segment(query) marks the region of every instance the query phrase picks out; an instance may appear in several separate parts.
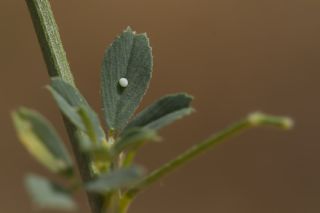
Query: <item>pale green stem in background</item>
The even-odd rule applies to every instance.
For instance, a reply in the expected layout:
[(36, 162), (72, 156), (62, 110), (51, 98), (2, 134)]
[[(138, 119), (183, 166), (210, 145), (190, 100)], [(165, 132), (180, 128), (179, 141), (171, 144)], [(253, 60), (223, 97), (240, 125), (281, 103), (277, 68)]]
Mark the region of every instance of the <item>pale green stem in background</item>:
[[(71, 72), (61, 40), (58, 29), (51, 8), (49, 0), (26, 0), (38, 38), (41, 47), (42, 53), (46, 63), (50, 77), (61, 77), (65, 81), (75, 86), (74, 80)], [(76, 128), (66, 119), (64, 117), (64, 122), (76, 157), (82, 179), (86, 181), (91, 179), (93, 174), (92, 174), (90, 162), (89, 157), (81, 153), (79, 149), (78, 142), (78, 136)], [(88, 194), (89, 202), (93, 213), (100, 213), (102, 204), (102, 200), (101, 196), (94, 194)]]
[[(177, 169), (189, 162), (191, 160), (208, 150), (213, 146), (235, 135), (253, 127), (269, 125), (286, 129), (292, 128), (293, 123), (291, 119), (285, 117), (281, 117), (271, 116), (260, 113), (252, 113), (247, 118), (232, 125), (218, 133), (201, 143), (195, 145), (176, 158), (170, 161), (148, 175), (127, 191), (120, 205), (122, 209), (126, 209), (127, 209), (130, 202), (139, 192), (151, 184), (155, 182)], [(126, 213), (126, 210), (122, 211)]]

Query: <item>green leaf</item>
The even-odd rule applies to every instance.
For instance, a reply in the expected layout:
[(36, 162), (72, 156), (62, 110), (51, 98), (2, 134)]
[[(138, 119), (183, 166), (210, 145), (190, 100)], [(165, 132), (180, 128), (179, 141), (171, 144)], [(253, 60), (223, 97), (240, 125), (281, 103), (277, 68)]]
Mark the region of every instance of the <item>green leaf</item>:
[(144, 171), (141, 167), (135, 166), (131, 166), (133, 167), (119, 169), (112, 172), (106, 173), (108, 174), (103, 174), (96, 179), (86, 184), (86, 189), (89, 191), (103, 194), (112, 191), (130, 186), (135, 183), (141, 178), (144, 173)]
[(14, 123), (19, 137), (22, 143), (33, 156), (41, 163), (53, 172), (60, 173), (66, 175), (70, 174), (72, 170), (72, 163), (71, 159), (66, 150), (60, 138), (50, 123), (43, 116), (36, 112), (25, 108), (22, 108), (12, 114)]
[(31, 174), (26, 177), (25, 182), (28, 191), (34, 203), (41, 208), (61, 210), (76, 210), (76, 205), (73, 200), (70, 193), (65, 189), (59, 185), (56, 184), (45, 178), (35, 175)]
[(77, 111), (77, 108), (71, 105), (55, 90), (51, 87), (47, 87), (50, 92), (55, 100), (59, 107), (59, 108), (66, 117), (79, 129), (83, 131), (85, 131), (86, 128), (82, 121), (82, 120)]
[(92, 108), (89, 105), (85, 99), (76, 88), (64, 81), (59, 78), (52, 78), (51, 84), (48, 88), (60, 109), (64, 114), (76, 127), (85, 132), (89, 135), (90, 139), (95, 143), (101, 143), (106, 142), (105, 134), (100, 124), (99, 118)]
[(151, 105), (141, 112), (129, 123), (125, 129), (126, 131), (132, 128), (137, 127), (143, 127), (151, 129), (157, 130), (173, 122), (178, 119), (190, 114), (194, 110), (189, 107), (192, 100), (192, 97), (188, 95), (183, 93), (178, 94), (169, 95), (163, 97)]
[(89, 105), (85, 99), (81, 94), (75, 87), (61, 79), (60, 77), (53, 77), (52, 79), (51, 77), (51, 82), (50, 86), (68, 102), (70, 106), (78, 107), (84, 105), (89, 107)]
[(136, 149), (143, 145), (146, 141), (155, 141), (159, 140), (159, 137), (155, 131), (153, 130), (142, 128), (135, 128), (130, 130), (123, 134), (120, 138), (114, 145), (111, 152), (115, 155), (119, 154), (120, 153), (125, 150), (131, 151)]
[(102, 143), (106, 143), (106, 137), (104, 132), (100, 124), (98, 117), (94, 111), (89, 109), (88, 107), (81, 106), (78, 110), (78, 114), (79, 114), (86, 129), (86, 132), (91, 140), (92, 141), (96, 144)]
[[(104, 112), (106, 121), (110, 129), (114, 129), (119, 132), (123, 129), (138, 106), (148, 87), (152, 71), (152, 57), (151, 48), (146, 34), (136, 34), (128, 27), (112, 44), (107, 50), (104, 59), (102, 67), (102, 95)], [(126, 78), (128, 81), (128, 86), (124, 88), (119, 85), (120, 78)]]

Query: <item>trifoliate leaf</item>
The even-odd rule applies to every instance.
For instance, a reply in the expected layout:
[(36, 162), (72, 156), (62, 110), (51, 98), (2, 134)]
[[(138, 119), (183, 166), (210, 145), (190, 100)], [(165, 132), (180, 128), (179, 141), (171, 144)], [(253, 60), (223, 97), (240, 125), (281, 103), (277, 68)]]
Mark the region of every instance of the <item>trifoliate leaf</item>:
[(61, 186), (56, 184), (45, 178), (37, 175), (30, 174), (26, 178), (25, 182), (27, 190), (31, 197), (33, 201), (38, 207), (47, 209), (66, 210), (72, 211), (76, 209), (76, 205), (73, 200), (70, 193), (65, 189)]
[(129, 118), (133, 115), (148, 87), (151, 76), (152, 68), (152, 54), (146, 34), (136, 34), (128, 27), (112, 44), (106, 51), (102, 67), (102, 83), (101, 88), (102, 92), (103, 106), (106, 121), (110, 129), (114, 129), (119, 132), (123, 129), (128, 122)]
[(96, 179), (86, 184), (86, 189), (89, 191), (103, 194), (112, 191), (123, 188), (129, 187), (140, 179), (144, 173), (144, 171), (141, 167), (135, 166), (133, 166), (128, 168), (124, 168), (110, 172), (106, 174), (103, 174)]
[(41, 163), (53, 172), (67, 175), (72, 169), (72, 162), (70, 157), (62, 141), (52, 126), (43, 116), (36, 112), (25, 108), (22, 108), (17, 111), (13, 113), (13, 119), (19, 138), (22, 143), (33, 156)]
[(165, 96), (160, 99), (148, 107), (137, 115), (127, 126), (125, 130), (128, 130), (135, 127), (143, 127), (151, 129), (157, 130), (173, 122), (178, 119), (190, 114), (194, 110), (189, 107), (192, 100), (192, 97), (186, 94), (180, 93), (181, 94), (176, 94)]

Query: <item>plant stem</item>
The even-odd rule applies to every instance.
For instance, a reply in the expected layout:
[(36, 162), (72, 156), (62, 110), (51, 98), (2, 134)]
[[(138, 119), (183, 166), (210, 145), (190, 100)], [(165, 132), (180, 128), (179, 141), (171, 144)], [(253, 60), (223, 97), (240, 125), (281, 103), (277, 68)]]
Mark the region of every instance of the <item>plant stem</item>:
[(289, 129), (292, 125), (292, 121), (288, 118), (265, 115), (261, 113), (252, 113), (247, 118), (232, 125), (199, 144), (195, 145), (174, 159), (165, 164), (158, 169), (152, 172), (134, 186), (128, 190), (123, 199), (126, 202), (122, 202), (126, 205), (129, 205), (129, 201), (133, 199), (133, 197), (143, 189), (153, 183), (160, 179), (171, 172), (179, 168), (184, 165), (188, 162), (206, 151), (214, 145), (224, 141), (229, 138), (250, 128), (265, 125), (269, 125)]
[[(34, 25), (41, 48), (43, 56), (47, 65), (48, 71), (50, 77), (61, 77), (65, 81), (75, 86), (74, 80), (69, 66), (59, 33), (50, 4), (49, 0), (26, 0), (27, 5)], [(89, 157), (84, 154), (82, 154), (78, 145), (78, 140), (79, 134), (75, 126), (64, 117), (63, 119), (74, 151), (82, 180), (85, 181), (89, 180), (93, 177), (93, 173), (91, 169), (90, 161)], [(92, 212), (95, 213), (100, 213), (103, 199), (100, 195), (89, 193), (88, 197)]]
[(74, 80), (66, 56), (61, 40), (58, 29), (51, 8), (49, 0), (26, 0), (27, 5), (29, 9), (32, 19), (38, 38), (41, 47), (42, 53), (46, 63), (50, 77), (54, 77), (58, 76), (67, 82), (74, 85)]

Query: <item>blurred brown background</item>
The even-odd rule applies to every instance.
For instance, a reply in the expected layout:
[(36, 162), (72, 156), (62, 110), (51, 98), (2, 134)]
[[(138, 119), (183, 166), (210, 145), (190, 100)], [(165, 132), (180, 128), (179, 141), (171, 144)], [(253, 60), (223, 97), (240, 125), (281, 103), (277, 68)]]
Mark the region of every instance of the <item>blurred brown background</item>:
[[(229, 213), (320, 213), (320, 160), (319, 121), (320, 103), (319, 99), (320, 79), (320, 2), (315, 0), (178, 0), (99, 0), (83, 1), (75, 0), (61, 1), (55, 0), (52, 4), (74, 75), (81, 90), (95, 108), (100, 110), (99, 91), (99, 76), (101, 60), (105, 48), (128, 24), (139, 32), (148, 32), (154, 50), (154, 77), (149, 91), (142, 105), (146, 105), (164, 94), (180, 91), (187, 91), (195, 96), (194, 106), (199, 112), (162, 131), (165, 141), (161, 144), (148, 145), (141, 153), (139, 162), (151, 170), (212, 133), (252, 111), (261, 110), (269, 113), (291, 115), (297, 124), (293, 132), (285, 132), (269, 128), (252, 131), (219, 146), (140, 195), (132, 207), (132, 213), (185, 213), (206, 212)], [(0, 161), (0, 212), (10, 213), (23, 212), (38, 212), (31, 203), (23, 187), (23, 176), (31, 171), (47, 175), (46, 170), (36, 163), (19, 144), (12, 127), (9, 112), (21, 105), (36, 108), (52, 120), (61, 134), (65, 134), (58, 111), (48, 93), (43, 88), (48, 82), (46, 70), (26, 6), (24, 1), (1, 0), (0, 7), (0, 66), (1, 70), (0, 85), (1, 102), (0, 107), (1, 126)], [(79, 194), (78, 199), (82, 201), (80, 212), (89, 212), (83, 194)]]

